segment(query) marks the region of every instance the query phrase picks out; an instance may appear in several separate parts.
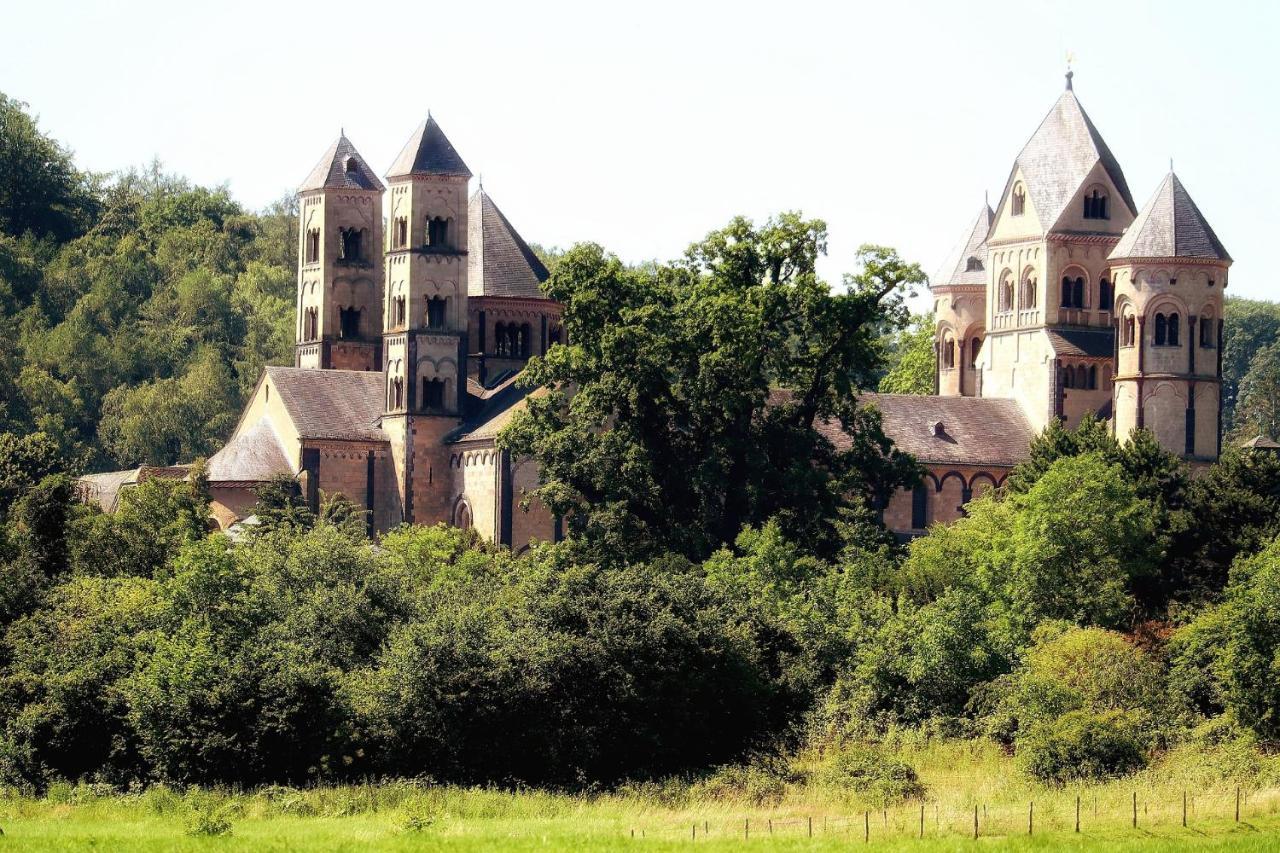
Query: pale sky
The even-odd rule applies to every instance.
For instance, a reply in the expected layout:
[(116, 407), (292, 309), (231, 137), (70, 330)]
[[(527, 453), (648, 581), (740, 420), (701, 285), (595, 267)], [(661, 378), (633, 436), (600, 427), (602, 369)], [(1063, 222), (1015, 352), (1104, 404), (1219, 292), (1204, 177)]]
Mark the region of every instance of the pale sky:
[(1257, 2), (883, 2), (879, 3), (747, 2), (382, 2), (79, 2), (9, 0), (0, 32), (0, 91), (28, 102), (46, 131), (73, 149), (81, 166), (106, 172), (160, 158), (168, 169), (203, 184), (226, 183), (241, 202), (257, 208), (294, 189), (342, 128), (372, 166), (383, 173), (429, 108), (472, 170), (526, 239), (552, 246), (594, 240), (628, 260), (667, 259), (738, 212), (757, 218), (792, 208), (828, 221), (832, 239), (823, 274), (836, 282), (863, 241), (892, 245), (933, 273), (990, 192), (994, 205), (1017, 153), (1062, 91), (1066, 52), (1074, 53), (1076, 94), (1119, 160), (1139, 206), (1153, 193), (1171, 162), (1235, 260), (1230, 294), (1280, 299), (1263, 268), (1276, 237), (1280, 160), (1280, 70), (1272, 55), (1280, 29), (1280, 4)]

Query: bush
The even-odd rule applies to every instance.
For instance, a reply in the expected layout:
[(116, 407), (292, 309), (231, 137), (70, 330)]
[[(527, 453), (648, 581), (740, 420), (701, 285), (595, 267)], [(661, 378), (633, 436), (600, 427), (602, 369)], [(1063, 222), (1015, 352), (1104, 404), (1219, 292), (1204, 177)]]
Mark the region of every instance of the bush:
[(1017, 744), (1017, 760), (1024, 770), (1041, 781), (1062, 784), (1070, 781), (1104, 779), (1128, 774), (1144, 767), (1147, 759), (1135, 724), (1128, 713), (1119, 711), (1092, 713), (1085, 711), (1071, 711), (1058, 718), (1037, 723)]
[(209, 804), (200, 804), (192, 807), (185, 818), (185, 831), (188, 836), (225, 836), (231, 834), (231, 825), (229, 811), (226, 807)]
[(789, 783), (802, 781), (803, 777), (795, 772), (783, 759), (758, 759), (751, 764), (724, 766), (694, 786), (691, 793), (693, 799), (706, 798), (710, 799), (746, 801), (758, 806), (775, 805), (783, 800)]
[(870, 748), (855, 748), (838, 752), (818, 776), (821, 781), (834, 787), (854, 792), (877, 805), (885, 806), (921, 796), (925, 793), (925, 787), (920, 783), (915, 769), (909, 764), (899, 759), (888, 757)]

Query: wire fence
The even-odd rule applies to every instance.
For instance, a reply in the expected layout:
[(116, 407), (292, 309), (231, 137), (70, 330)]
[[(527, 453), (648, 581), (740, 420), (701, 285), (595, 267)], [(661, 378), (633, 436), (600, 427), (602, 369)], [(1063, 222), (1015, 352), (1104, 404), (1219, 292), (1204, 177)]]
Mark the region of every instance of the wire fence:
[(1233, 789), (1150, 793), (1137, 790), (1051, 794), (1040, 800), (1030, 799), (1023, 803), (916, 803), (851, 813), (783, 814), (673, 818), (636, 823), (628, 829), (630, 838), (691, 841), (735, 839), (747, 842), (789, 838), (837, 837), (869, 843), (879, 840), (1004, 837), (1023, 835), (1167, 830), (1228, 827), (1280, 813), (1280, 789), (1249, 790), (1239, 786)]

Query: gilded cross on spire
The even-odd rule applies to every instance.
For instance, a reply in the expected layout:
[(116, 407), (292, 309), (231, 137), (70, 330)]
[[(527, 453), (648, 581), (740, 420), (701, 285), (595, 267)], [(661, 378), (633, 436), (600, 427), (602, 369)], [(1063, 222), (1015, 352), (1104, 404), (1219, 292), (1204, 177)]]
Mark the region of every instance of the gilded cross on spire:
[(1067, 51), (1066, 56), (1067, 69), (1066, 74), (1066, 90), (1070, 91), (1073, 90), (1073, 72), (1072, 67), (1075, 57), (1073, 51)]

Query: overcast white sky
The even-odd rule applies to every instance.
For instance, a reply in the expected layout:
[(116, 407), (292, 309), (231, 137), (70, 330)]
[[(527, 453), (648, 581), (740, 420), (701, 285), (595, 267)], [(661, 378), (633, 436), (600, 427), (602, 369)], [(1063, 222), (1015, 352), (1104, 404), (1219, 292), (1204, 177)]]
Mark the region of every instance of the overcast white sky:
[(823, 273), (836, 281), (862, 241), (891, 244), (932, 273), (991, 191), (993, 205), (1015, 156), (1062, 90), (1066, 52), (1074, 52), (1077, 94), (1120, 161), (1139, 205), (1150, 197), (1173, 157), (1177, 172), (1235, 259), (1231, 292), (1264, 299), (1280, 296), (1262, 268), (1276, 237), (1280, 160), (1280, 68), (1272, 55), (1280, 29), (1280, 4), (1217, 2), (882, 2), (878, 3), (748, 2), (382, 2), (68, 2), (7, 3), (0, 40), (0, 91), (28, 102), (46, 130), (72, 148), (83, 167), (110, 171), (159, 157), (169, 169), (202, 183), (227, 183), (240, 201), (257, 208), (297, 186), (342, 127), (375, 169), (385, 170), (428, 108), (515, 226), (531, 241), (566, 246), (580, 240), (596, 240), (628, 260), (665, 259), (738, 212), (758, 217), (793, 208), (829, 221), (832, 242)]

